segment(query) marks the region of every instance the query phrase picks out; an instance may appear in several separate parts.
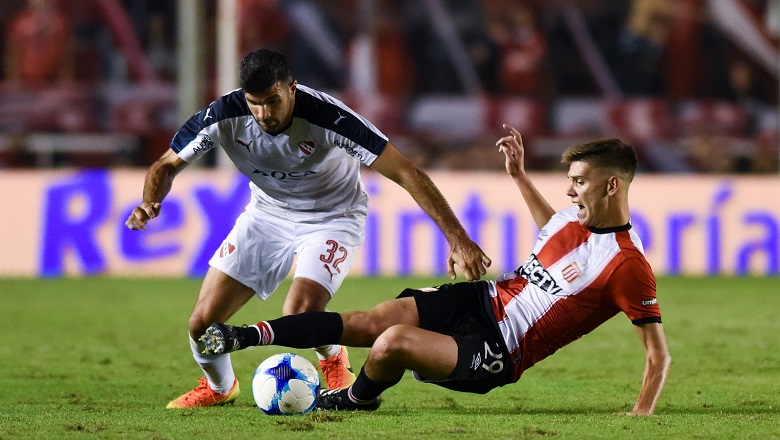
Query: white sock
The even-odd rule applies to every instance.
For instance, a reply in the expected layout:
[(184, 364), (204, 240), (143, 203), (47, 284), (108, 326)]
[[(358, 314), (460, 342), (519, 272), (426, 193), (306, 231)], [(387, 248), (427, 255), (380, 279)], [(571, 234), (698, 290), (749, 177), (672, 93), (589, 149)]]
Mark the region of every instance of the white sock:
[(337, 344), (327, 345), (314, 348), (317, 354), (317, 355), (320, 360), (325, 360), (333, 356), (338, 354), (341, 350), (341, 345)]
[(194, 358), (204, 372), (210, 387), (215, 391), (221, 394), (227, 393), (233, 386), (235, 379), (235, 375), (232, 366), (231, 358), (229, 354), (213, 355), (206, 355), (201, 352), (205, 348), (203, 344), (194, 340), (190, 335), (189, 339)]

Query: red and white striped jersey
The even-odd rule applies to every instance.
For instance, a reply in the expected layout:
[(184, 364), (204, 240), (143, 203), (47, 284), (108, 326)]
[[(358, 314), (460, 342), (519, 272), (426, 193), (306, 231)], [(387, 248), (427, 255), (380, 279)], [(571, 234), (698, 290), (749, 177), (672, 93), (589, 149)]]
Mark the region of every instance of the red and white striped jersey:
[(491, 300), (494, 314), (510, 355), (513, 380), (517, 381), (524, 371), (564, 346), (588, 333), (622, 310), (635, 325), (659, 321), (661, 317), (656, 298), (656, 284), (652, 270), (644, 256), (644, 252), (639, 236), (630, 229), (630, 225), (602, 230), (580, 226), (577, 219), (578, 207), (571, 207), (556, 213), (540, 232), (532, 254), (522, 266), (491, 283)]

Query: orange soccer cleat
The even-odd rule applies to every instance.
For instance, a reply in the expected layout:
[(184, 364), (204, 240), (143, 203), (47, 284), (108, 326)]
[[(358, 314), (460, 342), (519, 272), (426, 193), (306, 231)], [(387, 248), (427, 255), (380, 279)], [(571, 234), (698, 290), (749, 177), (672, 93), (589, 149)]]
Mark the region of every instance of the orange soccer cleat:
[(355, 381), (356, 377), (351, 368), (346, 347), (342, 347), (339, 353), (325, 360), (319, 360), (320, 367), (328, 389), (332, 390), (345, 389), (352, 385)]
[(199, 379), (199, 385), (191, 391), (170, 402), (166, 408), (181, 408), (204, 407), (215, 406), (233, 403), (240, 394), (239, 381), (235, 379), (233, 386), (227, 393), (223, 394), (218, 393), (210, 388), (205, 377)]

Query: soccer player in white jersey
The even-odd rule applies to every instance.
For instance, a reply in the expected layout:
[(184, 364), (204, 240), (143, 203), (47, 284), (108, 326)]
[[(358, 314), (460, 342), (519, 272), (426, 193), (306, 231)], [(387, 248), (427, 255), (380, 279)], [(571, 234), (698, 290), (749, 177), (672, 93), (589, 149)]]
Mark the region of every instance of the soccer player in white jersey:
[[(297, 83), (291, 76), (285, 56), (273, 50), (261, 49), (249, 53), (241, 62), (239, 77), (241, 88), (223, 96), (189, 119), (173, 138), (170, 149), (149, 168), (145, 180), (142, 203), (132, 211), (125, 225), (132, 230), (145, 230), (148, 221), (160, 215), (163, 200), (170, 191), (176, 175), (211, 149), (222, 148), (237, 168), (250, 179), (251, 200), (220, 247), (215, 251), (189, 321), (190, 344), (195, 359), (205, 373), (198, 387), (167, 404), (169, 408), (221, 405), (235, 400), (240, 389), (228, 354), (207, 355), (198, 340), (212, 322), (227, 320), (252, 297), (268, 298), (287, 276), (297, 255), (296, 270), (283, 307), (283, 315), (323, 310), (350, 270), (356, 250), (363, 240), (368, 197), (360, 178), (360, 167), (365, 164), (403, 187), (440, 228), (452, 248), (447, 261), (449, 276), (456, 278), (455, 264), (469, 280), (480, 279), (491, 261), (470, 238), (431, 179), (398, 151), (376, 127), (335, 98)], [(336, 389), (347, 388), (354, 380), (345, 348), (337, 344), (324, 344), (316, 348), (327, 387)]]
[[(405, 369), (413, 370), (417, 379), (459, 391), (481, 393), (519, 380), (524, 371), (564, 346), (585, 335), (621, 311), (633, 322), (647, 355), (640, 393), (629, 415), (652, 415), (668, 373), (671, 360), (663, 331), (653, 272), (644, 257), (642, 244), (630, 225), (628, 191), (638, 163), (634, 149), (616, 139), (599, 140), (570, 147), (563, 153), (562, 162), (568, 165), (568, 184), (566, 192), (574, 206), (555, 212), (528, 178), (524, 168), (524, 150), (519, 132), (506, 126), (510, 133), (496, 143), (505, 158), (506, 171), (513, 178), (540, 231), (533, 253), (519, 268), (492, 281), (465, 282), (418, 290), (406, 289), (398, 298), (382, 303), (369, 312), (335, 313), (317, 312), (260, 322), (245, 329), (214, 322), (203, 338), (207, 352), (230, 352), (247, 346), (272, 344), (300, 348), (327, 343), (372, 347), (367, 360), (354, 384), (349, 389), (322, 391), (318, 407), (325, 410), (373, 410), (379, 407), (381, 392), (399, 382)], [(306, 331), (316, 323), (317, 331)]]

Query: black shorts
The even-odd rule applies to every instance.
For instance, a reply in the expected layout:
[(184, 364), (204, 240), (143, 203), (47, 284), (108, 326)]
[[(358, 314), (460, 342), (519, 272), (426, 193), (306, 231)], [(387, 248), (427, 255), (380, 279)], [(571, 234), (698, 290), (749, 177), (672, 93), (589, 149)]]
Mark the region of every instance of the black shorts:
[(422, 290), (406, 289), (398, 297), (413, 297), (416, 303), (420, 320), (420, 328), (451, 336), (455, 339), (458, 347), (458, 358), (456, 367), (448, 379), (440, 381), (430, 381), (415, 373), (416, 379), (458, 391), (483, 394), (494, 388), (510, 383), (510, 368), (507, 350), (496, 323), (489, 300), (488, 284), (484, 282), (464, 282), (455, 284), (446, 284), (435, 288)]

